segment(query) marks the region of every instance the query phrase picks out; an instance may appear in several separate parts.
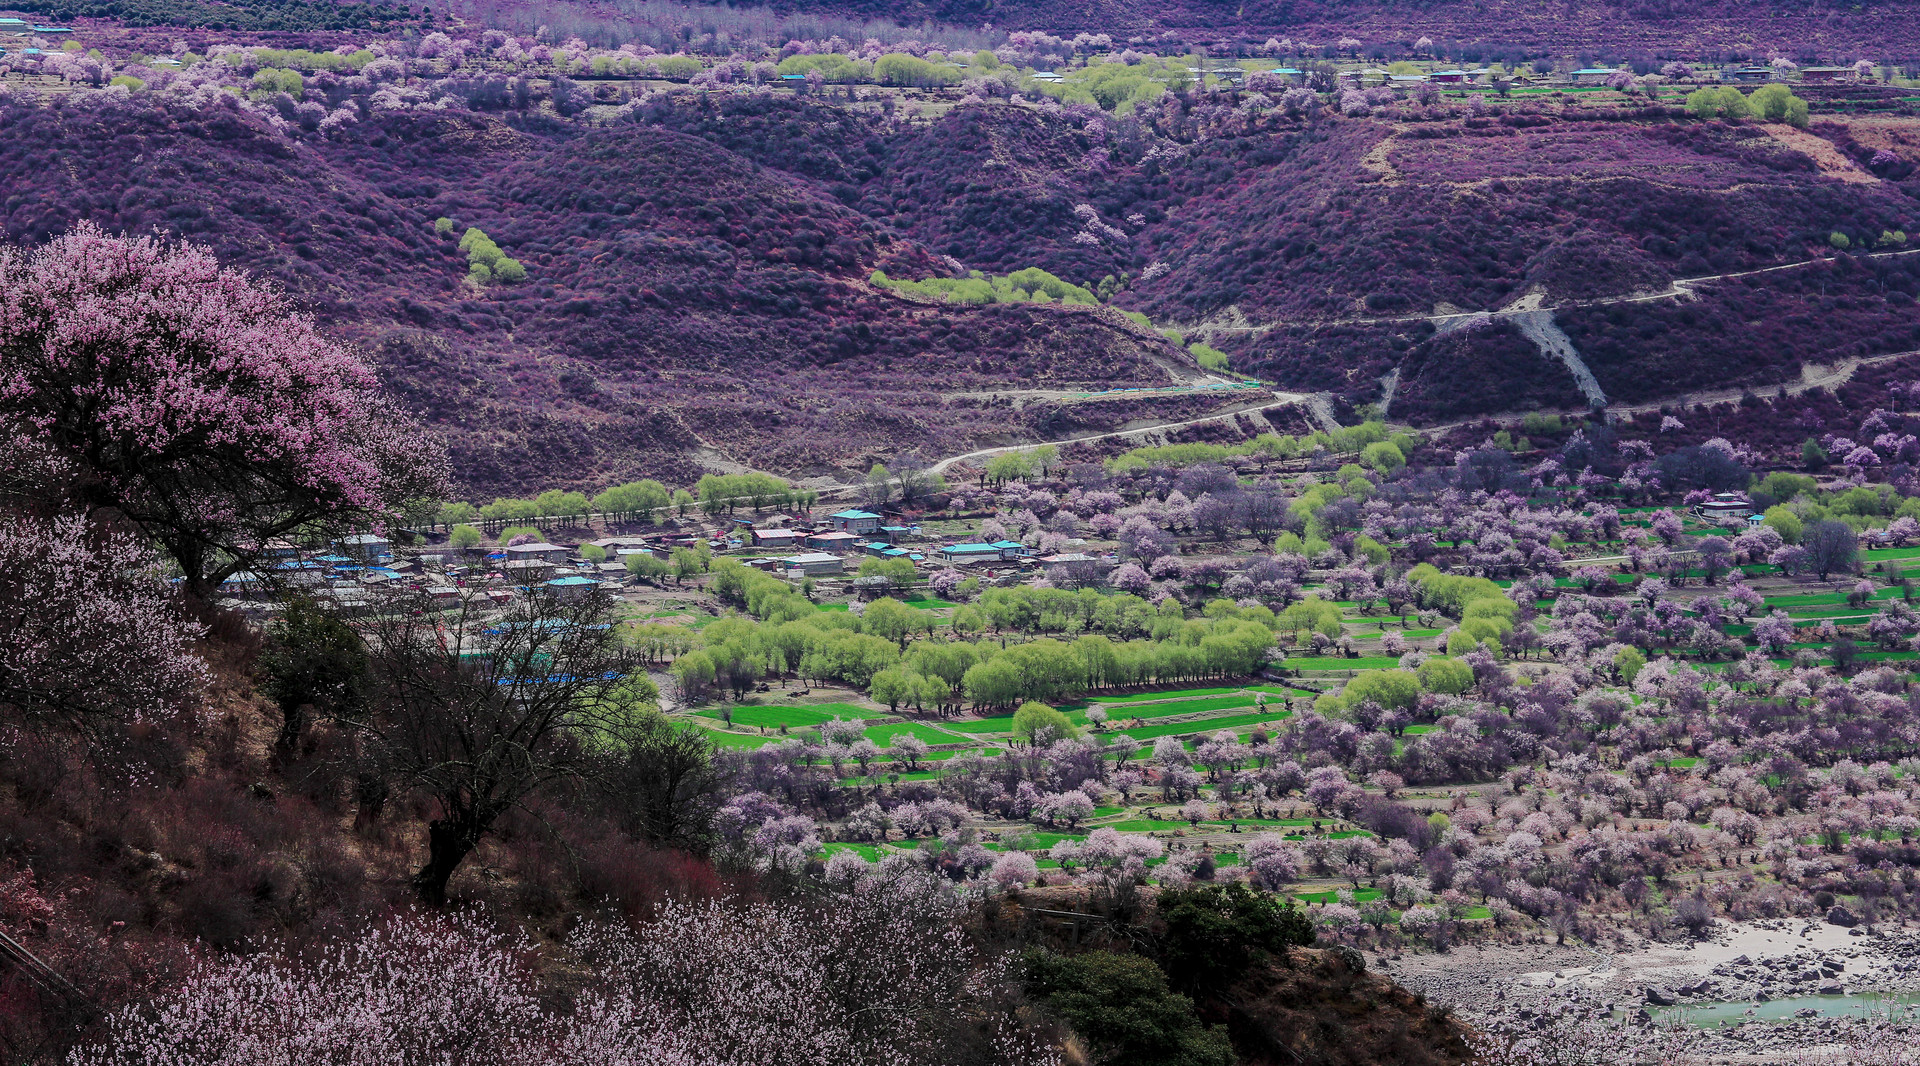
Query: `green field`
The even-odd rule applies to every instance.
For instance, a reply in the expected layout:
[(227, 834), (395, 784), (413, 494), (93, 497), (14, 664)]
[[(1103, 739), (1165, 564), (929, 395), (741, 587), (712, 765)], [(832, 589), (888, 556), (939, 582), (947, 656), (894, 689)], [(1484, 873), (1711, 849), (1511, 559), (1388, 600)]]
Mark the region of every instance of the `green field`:
[[(1335, 902), (1338, 898), (1336, 891), (1325, 891), (1321, 892), (1299, 893), (1294, 897), (1302, 902), (1324, 904)], [(1352, 893), (1355, 903), (1366, 902), (1380, 898), (1382, 893), (1379, 889), (1369, 888), (1363, 888)]]
[(1380, 669), (1390, 669), (1398, 666), (1399, 657), (1381, 656), (1364, 656), (1355, 658), (1329, 657), (1289, 656), (1282, 665), (1288, 668), (1306, 671), (1330, 671)]
[(1269, 711), (1237, 715), (1230, 715), (1185, 722), (1136, 727), (1114, 731), (1138, 740), (1154, 739), (1162, 736), (1211, 733), (1218, 730), (1265, 723), (1285, 718), (1289, 712), (1281, 711)]
[(995, 747), (970, 747), (951, 750), (931, 751), (921, 757), (920, 762), (935, 762), (948, 760), (968, 752), (974, 752), (984, 755), (994, 755), (1001, 754), (1003, 749)]
[(1254, 697), (1244, 695), (1234, 695), (1209, 698), (1172, 701), (1164, 703), (1129, 705), (1110, 705), (1106, 708), (1111, 719), (1134, 718), (1156, 718), (1242, 707), (1254, 706)]
[[(827, 703), (812, 705), (760, 706), (739, 706), (732, 709), (732, 723), (738, 726), (776, 728), (784, 726), (790, 728), (815, 726), (833, 719), (868, 719), (885, 717), (887, 712), (859, 707), (844, 703)], [(721, 709), (704, 709), (696, 713), (703, 717), (722, 719)]]
[(865, 737), (884, 748), (897, 736), (912, 735), (931, 745), (962, 743), (965, 739), (917, 722), (900, 722), (871, 727), (864, 731)]
[(1920, 547), (1872, 549), (1861, 552), (1863, 558), (1870, 562), (1877, 562), (1885, 560), (1892, 560), (1920, 558)]
[(719, 730), (702, 728), (702, 732), (720, 747), (742, 749), (752, 749), (777, 741), (779, 737), (763, 735), (752, 735), (724, 732)]
[[(1837, 591), (1829, 593), (1794, 594), (1766, 597), (1763, 602), (1763, 609), (1770, 611), (1777, 607), (1790, 610), (1795, 607), (1811, 607), (1837, 605), (1846, 605), (1846, 593)], [(1900, 594), (1900, 589), (1890, 586), (1875, 590), (1872, 598), (1876, 600), (1892, 598)]]
[(1244, 691), (1238, 687), (1215, 687), (1217, 688), (1193, 689), (1090, 697), (1088, 702), (1104, 704), (1120, 704), (1159, 700), (1169, 700), (1224, 695)]
[(869, 862), (877, 862), (881, 856), (882, 852), (881, 847), (877, 845), (841, 842), (823, 844), (822, 849), (822, 854), (829, 856), (838, 852), (849, 851), (856, 853)]
[(919, 597), (900, 601), (909, 606), (921, 609), (958, 608), (960, 604), (933, 597)]

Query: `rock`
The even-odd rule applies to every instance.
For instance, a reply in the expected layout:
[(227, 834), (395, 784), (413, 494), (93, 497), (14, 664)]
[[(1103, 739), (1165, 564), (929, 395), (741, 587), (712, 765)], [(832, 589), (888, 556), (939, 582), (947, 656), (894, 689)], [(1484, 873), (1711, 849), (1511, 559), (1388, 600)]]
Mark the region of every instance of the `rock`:
[(1829, 982), (1819, 986), (1818, 993), (1824, 995), (1842, 995), (1846, 992), (1844, 985), (1837, 982)]
[(1648, 1003), (1659, 1006), (1671, 1006), (1677, 1004), (1677, 999), (1663, 990), (1649, 984), (1644, 990), (1645, 997)]
[(1836, 904), (1828, 910), (1825, 920), (1828, 924), (1846, 927), (1855, 927), (1860, 919), (1845, 907)]
[(1864, 936), (1868, 935), (1865, 930), (1857, 928), (1849, 929), (1849, 936)]
[(1742, 966), (1751, 964), (1749, 956), (1743, 954), (1729, 960), (1729, 965), (1736, 966)]

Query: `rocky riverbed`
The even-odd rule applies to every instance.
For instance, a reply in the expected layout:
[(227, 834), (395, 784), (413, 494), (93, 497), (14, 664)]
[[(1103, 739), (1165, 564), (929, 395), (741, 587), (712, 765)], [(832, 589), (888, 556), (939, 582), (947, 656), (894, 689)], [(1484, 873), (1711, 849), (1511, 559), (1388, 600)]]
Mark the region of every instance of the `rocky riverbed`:
[(1920, 1041), (1920, 1027), (1900, 999), (1920, 1000), (1920, 931), (1884, 926), (1870, 932), (1837, 913), (1834, 921), (1786, 920), (1723, 924), (1710, 939), (1679, 944), (1631, 940), (1605, 950), (1578, 945), (1466, 946), (1442, 955), (1373, 956), (1370, 962), (1406, 986), (1479, 1022), (1514, 1032), (1577, 1032), (1596, 1046), (1612, 1048), (1620, 1061), (1785, 1062), (1810, 1052), (1836, 1051), (1891, 1039)]

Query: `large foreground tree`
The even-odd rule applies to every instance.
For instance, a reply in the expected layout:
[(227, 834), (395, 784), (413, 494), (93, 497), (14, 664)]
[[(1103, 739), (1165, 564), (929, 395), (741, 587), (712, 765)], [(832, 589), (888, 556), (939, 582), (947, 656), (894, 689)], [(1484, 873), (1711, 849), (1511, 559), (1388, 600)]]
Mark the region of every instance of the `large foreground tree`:
[(598, 591), (571, 601), (543, 592), (515, 601), (503, 614), (491, 614), (484, 600), (472, 600), (444, 614), (425, 597), (399, 599), (369, 621), (366, 636), (372, 659), (371, 699), (344, 713), (367, 743), (367, 756), (401, 786), (425, 793), (438, 809), (428, 828), (428, 859), (415, 876), (415, 885), (428, 903), (443, 902), (449, 878), (503, 816), (544, 787), (587, 772), (594, 748), (650, 707), (653, 688), (637, 670), (635, 659), (610, 626), (612, 596)]
[(87, 222), (36, 250), (0, 249), (0, 428), (6, 435), (5, 475), (13, 491), (43, 498), (54, 494), (109, 520), (130, 523), (167, 550), (182, 569), (188, 591), (203, 596), (232, 573), (255, 565), (265, 540), (308, 527), (352, 528), (377, 526), (407, 500), (440, 494), (445, 480), (444, 453), (381, 395), (374, 370), (358, 355), (326, 339), (276, 291), (218, 263), (205, 248), (110, 236)]

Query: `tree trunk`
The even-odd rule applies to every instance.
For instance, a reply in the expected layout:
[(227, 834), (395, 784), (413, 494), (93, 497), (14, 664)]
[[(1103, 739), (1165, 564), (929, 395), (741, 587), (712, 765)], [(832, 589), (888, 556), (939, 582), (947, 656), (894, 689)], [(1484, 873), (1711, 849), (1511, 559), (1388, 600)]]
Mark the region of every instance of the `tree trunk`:
[(446, 903), (446, 885), (457, 867), (472, 850), (477, 842), (478, 833), (465, 826), (456, 825), (444, 819), (436, 819), (429, 824), (429, 857), (425, 865), (414, 875), (413, 882), (425, 903), (437, 906)]
[(296, 756), (305, 731), (309, 715), (310, 705), (302, 703), (281, 704), (282, 722), (273, 748), (272, 764), (277, 767), (283, 767), (291, 762)]

